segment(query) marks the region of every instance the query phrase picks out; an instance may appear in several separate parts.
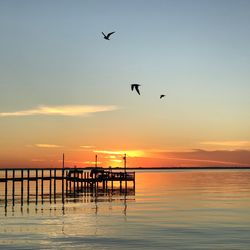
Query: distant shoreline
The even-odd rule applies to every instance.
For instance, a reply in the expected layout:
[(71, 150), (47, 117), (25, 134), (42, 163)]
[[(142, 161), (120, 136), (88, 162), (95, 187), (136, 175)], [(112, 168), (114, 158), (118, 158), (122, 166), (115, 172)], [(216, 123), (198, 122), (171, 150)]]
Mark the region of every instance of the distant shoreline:
[[(129, 171), (130, 170), (245, 170), (250, 170), (250, 166), (242, 167), (243, 166), (228, 167), (220, 166), (218, 167), (129, 167), (125, 168)], [(0, 171), (7, 170), (21, 170), (21, 169), (25, 170), (27, 169), (31, 170), (42, 169), (46, 170), (53, 169), (64, 169), (60, 167), (29, 167), (31, 168), (24, 167), (26, 168), (20, 167), (15, 167), (17, 168), (10, 167), (6, 167), (8, 168), (0, 168)], [(96, 167), (76, 167), (77, 169), (90, 170)], [(114, 170), (124, 170), (124, 167), (112, 167), (111, 169)], [(101, 167), (101, 166), (97, 168), (101, 168), (105, 170), (108, 170), (111, 168), (107, 167)], [(70, 169), (74, 169), (74, 167), (66, 167), (64, 168), (65, 170)]]
[[(250, 166), (242, 167), (243, 166), (237, 167), (226, 167), (220, 166), (222, 167), (152, 167), (136, 167), (132, 168), (132, 167), (127, 168), (127, 169), (132, 170), (212, 170), (229, 170), (246, 169), (250, 169)], [(118, 167), (116, 168), (111, 168), (113, 169), (117, 169), (124, 170), (124, 168), (122, 167)], [(103, 168), (106, 169), (110, 169), (108, 168)]]

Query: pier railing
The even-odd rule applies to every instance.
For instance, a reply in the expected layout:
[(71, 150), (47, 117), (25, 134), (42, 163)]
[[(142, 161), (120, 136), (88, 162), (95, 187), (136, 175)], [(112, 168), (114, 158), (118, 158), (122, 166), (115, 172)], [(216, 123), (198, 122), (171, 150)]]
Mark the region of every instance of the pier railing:
[(13, 207), (17, 201), (23, 206), (25, 202), (28, 204), (33, 201), (37, 204), (39, 199), (43, 203), (45, 199), (55, 203), (58, 198), (61, 198), (63, 204), (65, 197), (75, 196), (80, 193), (89, 192), (95, 192), (107, 190), (118, 190), (121, 192), (126, 192), (130, 189), (135, 190), (135, 172), (118, 172), (111, 169), (100, 169), (66, 168), (11, 168), (6, 169), (0, 169), (0, 204), (5, 204), (6, 207), (11, 202)]

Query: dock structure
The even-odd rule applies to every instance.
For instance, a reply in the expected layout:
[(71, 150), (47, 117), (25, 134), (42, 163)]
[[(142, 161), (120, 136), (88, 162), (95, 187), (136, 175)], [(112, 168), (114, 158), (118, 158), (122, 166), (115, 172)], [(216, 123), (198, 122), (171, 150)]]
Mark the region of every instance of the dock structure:
[(80, 194), (91, 192), (95, 193), (107, 191), (118, 191), (127, 193), (128, 189), (135, 190), (135, 172), (119, 172), (111, 169), (95, 168), (90, 169), (78, 168), (11, 168), (6, 169), (0, 169), (0, 204), (4, 204), (6, 208), (11, 203), (13, 207), (17, 201), (22, 206), (26, 203), (35, 202), (37, 205), (39, 201), (43, 204), (45, 199), (52, 203), (52, 202), (56, 203), (56, 200), (60, 198), (63, 204), (66, 197), (75, 197)]

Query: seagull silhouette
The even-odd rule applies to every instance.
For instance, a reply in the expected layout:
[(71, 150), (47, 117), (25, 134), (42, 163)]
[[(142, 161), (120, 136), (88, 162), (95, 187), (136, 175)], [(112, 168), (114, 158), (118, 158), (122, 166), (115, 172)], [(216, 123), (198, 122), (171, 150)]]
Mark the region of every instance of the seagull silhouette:
[(161, 99), (167, 95), (162, 95), (164, 94), (160, 95), (160, 99)]
[(107, 40), (110, 40), (109, 37), (116, 32), (114, 31), (115, 32), (111, 32), (106, 35), (102, 32), (102, 33), (104, 37), (103, 38)]
[(139, 86), (142, 86), (139, 84), (131, 84), (131, 89), (133, 92), (134, 88), (139, 95), (140, 95)]

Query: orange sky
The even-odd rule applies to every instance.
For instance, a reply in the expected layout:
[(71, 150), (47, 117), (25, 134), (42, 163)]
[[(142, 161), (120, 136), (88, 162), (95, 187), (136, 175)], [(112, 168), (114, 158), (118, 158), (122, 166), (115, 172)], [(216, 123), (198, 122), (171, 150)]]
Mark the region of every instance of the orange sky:
[(94, 146), (82, 146), (77, 149), (72, 149), (61, 147), (57, 145), (39, 144), (35, 145), (28, 145), (21, 151), (13, 155), (13, 151), (6, 152), (6, 154), (1, 156), (4, 160), (0, 162), (0, 167), (62, 167), (62, 152), (65, 152), (65, 167), (71, 167), (75, 166), (80, 167), (87, 167), (95, 165), (95, 155), (98, 155), (98, 166), (109, 167), (121, 167), (124, 165), (123, 158), (125, 152), (127, 156), (127, 167), (188, 167), (195, 166), (199, 167), (204, 166), (250, 166), (250, 150), (202, 150), (198, 149), (194, 150), (179, 152), (158, 150), (129, 150), (125, 151), (119, 150), (103, 150), (94, 148)]

